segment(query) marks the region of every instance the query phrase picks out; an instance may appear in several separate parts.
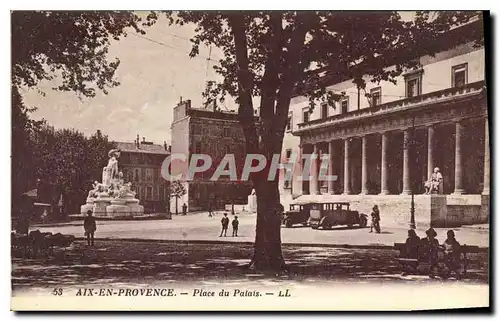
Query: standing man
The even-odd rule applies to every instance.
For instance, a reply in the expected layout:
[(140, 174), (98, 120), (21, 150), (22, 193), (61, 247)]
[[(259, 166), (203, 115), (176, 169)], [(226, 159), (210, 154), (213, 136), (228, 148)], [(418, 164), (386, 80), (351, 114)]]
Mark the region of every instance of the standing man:
[(372, 233), (374, 228), (376, 232), (376, 233), (380, 233), (380, 213), (377, 205), (374, 205), (372, 209), (371, 218), (372, 216), (372, 221), (370, 229), (370, 233)]
[(235, 216), (232, 222), (232, 229), (233, 227), (232, 236), (234, 237), (236, 236), (237, 237), (239, 223), (238, 218), (238, 216)]
[(211, 200), (209, 200), (208, 205), (208, 216), (211, 217), (212, 217), (212, 204)]
[(187, 215), (187, 206), (185, 202), (182, 207), (182, 209), (183, 215)]
[(221, 220), (222, 228), (221, 233), (219, 237), (222, 237), (223, 233), (225, 238), (226, 236), (229, 222), (229, 218), (227, 217), (227, 213), (224, 213), (224, 217)]
[(84, 226), (85, 234), (87, 238), (87, 242), (90, 247), (90, 245), (94, 246), (94, 234), (96, 230), (96, 222), (95, 218), (92, 216), (92, 211), (88, 209), (87, 214), (89, 216), (87, 216), (84, 221)]

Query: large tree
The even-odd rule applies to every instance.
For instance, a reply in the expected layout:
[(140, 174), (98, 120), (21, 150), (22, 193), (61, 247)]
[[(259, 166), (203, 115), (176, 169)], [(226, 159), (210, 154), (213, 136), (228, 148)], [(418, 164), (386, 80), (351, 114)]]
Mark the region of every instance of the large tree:
[[(194, 24), (196, 27), (190, 57), (198, 56), (200, 44), (219, 48), (224, 56), (214, 68), (222, 80), (208, 82), (204, 96), (209, 104), (216, 99), (222, 100), (228, 95), (234, 97), (238, 105), (238, 114), (245, 136), (247, 154), (263, 154), (268, 161), (281, 151), (290, 102), (294, 94), (299, 93), (308, 97), (311, 109), (321, 100), (333, 105), (339, 96), (327, 91), (325, 80), (339, 79), (343, 80), (352, 79), (359, 89), (365, 86), (363, 75), (369, 76), (373, 82), (394, 81), (405, 69), (416, 66), (421, 55), (433, 55), (436, 51), (444, 49), (438, 45), (451, 27), (467, 22), (477, 13), (471, 12), (443, 12), (438, 14), (426, 12), (417, 12), (412, 21), (404, 21), (397, 12), (255, 12), (190, 11), (186, 12), (165, 12), (171, 24)], [(250, 177), (256, 190), (257, 200), (257, 217), (256, 236), (251, 267), (265, 271), (280, 271), (286, 268), (281, 250), (280, 221), (277, 209), (279, 202), (278, 180), (268, 181), (266, 172), (260, 172)], [(254, 97), (260, 98), (260, 119), (258, 127), (254, 121)], [(152, 13), (149, 18), (154, 22), (158, 14)]]

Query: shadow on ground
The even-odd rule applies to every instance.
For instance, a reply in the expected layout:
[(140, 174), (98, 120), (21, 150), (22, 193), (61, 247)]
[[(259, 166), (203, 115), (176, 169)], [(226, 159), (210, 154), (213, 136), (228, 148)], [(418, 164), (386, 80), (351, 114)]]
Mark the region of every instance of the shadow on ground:
[[(13, 288), (37, 286), (48, 287), (52, 286), (92, 284), (100, 285), (115, 284), (167, 282), (212, 281), (243, 280), (262, 277), (250, 274), (247, 268), (253, 249), (251, 245), (237, 244), (184, 244), (152, 242), (101, 241), (94, 247), (88, 247), (82, 242), (76, 242), (66, 250), (56, 250), (52, 256), (33, 259), (13, 258), (12, 280)], [(405, 282), (429, 282), (425, 277), (404, 277), (400, 275), (401, 269), (396, 259), (397, 252), (389, 250), (357, 249), (342, 249), (336, 248), (283, 246), (283, 251), (290, 273), (277, 279), (302, 281), (341, 280), (358, 282), (399, 280)], [(469, 274), (468, 278), (459, 282), (476, 282), (487, 283), (487, 257), (484, 257), (482, 269), (478, 272)]]

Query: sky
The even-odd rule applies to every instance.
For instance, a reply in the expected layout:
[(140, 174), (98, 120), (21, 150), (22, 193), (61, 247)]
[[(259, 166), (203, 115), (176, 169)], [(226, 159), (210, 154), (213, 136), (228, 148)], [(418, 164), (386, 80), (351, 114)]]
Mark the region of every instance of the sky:
[[(207, 80), (214, 80), (217, 76), (212, 68), (214, 61), (210, 61), (207, 69), (207, 60), (210, 50), (206, 47), (200, 47), (200, 56), (196, 58), (189, 58), (188, 54), (191, 48), (190, 38), (194, 33), (193, 25), (175, 26), (168, 26), (166, 19), (162, 17), (154, 26), (146, 29), (148, 40), (131, 34), (121, 40), (112, 43), (109, 52), (109, 58), (118, 57), (121, 62), (114, 77), (122, 84), (120, 86), (110, 89), (108, 95), (98, 92), (95, 98), (79, 98), (74, 92), (58, 92), (51, 90), (53, 83), (44, 82), (38, 87), (47, 94), (43, 97), (35, 90), (26, 90), (22, 92), (27, 106), (36, 106), (37, 110), (31, 115), (35, 119), (45, 119), (56, 128), (74, 128), (89, 136), (99, 129), (115, 141), (133, 141), (137, 135), (158, 144), (171, 143), (170, 127), (173, 115), (173, 109), (180, 99), (191, 99), (193, 107), (201, 107), (202, 101), (201, 95)], [(212, 48), (210, 58), (216, 61), (221, 57), (221, 52), (216, 48)], [(235, 109), (235, 103), (229, 98), (222, 108)], [(413, 16), (413, 12), (401, 12), (402, 19), (408, 19)]]
[[(207, 58), (209, 54), (209, 48), (205, 47), (200, 48), (200, 58), (189, 58), (188, 54), (191, 48), (189, 38), (194, 32), (194, 26), (168, 26), (166, 19), (162, 18), (153, 26), (146, 29), (146, 37), (164, 45), (130, 34), (121, 40), (112, 43), (109, 52), (109, 58), (118, 57), (121, 62), (114, 76), (122, 85), (110, 89), (108, 95), (99, 92), (94, 98), (80, 98), (74, 92), (59, 92), (51, 90), (53, 83), (47, 82), (40, 83), (39, 88), (46, 93), (45, 97), (33, 90), (24, 90), (23, 95), (27, 106), (36, 106), (37, 110), (31, 115), (35, 119), (45, 119), (56, 128), (74, 128), (90, 136), (99, 129), (115, 141), (133, 141), (137, 134), (157, 144), (170, 143), (170, 127), (173, 115), (173, 109), (180, 99), (191, 99), (193, 107), (201, 107), (202, 99), (201, 94), (207, 80), (215, 79), (216, 75), (212, 68), (214, 61), (210, 61), (207, 72)], [(226, 107), (234, 110), (234, 104), (227, 100)], [(214, 48), (211, 54), (212, 59), (219, 60)]]

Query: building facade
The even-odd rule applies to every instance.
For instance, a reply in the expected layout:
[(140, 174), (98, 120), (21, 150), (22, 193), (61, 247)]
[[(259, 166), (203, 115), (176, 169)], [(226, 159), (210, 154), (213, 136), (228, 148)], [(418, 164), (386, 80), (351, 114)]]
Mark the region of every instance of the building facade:
[(163, 178), (161, 174), (161, 167), (165, 159), (170, 153), (170, 147), (165, 143), (161, 145), (146, 141), (144, 137), (142, 141), (139, 140), (139, 134), (133, 143), (127, 142), (116, 142), (117, 148), (121, 150), (119, 162), (120, 169), (123, 173), (125, 181), (132, 183), (132, 189), (137, 193), (136, 197), (140, 200), (140, 204), (144, 206), (145, 213), (163, 213), (167, 211), (167, 206), (169, 199), (168, 181)]
[[(289, 117), (289, 123), (283, 146), (283, 155), (298, 154), (316, 154), (318, 158), (324, 153), (329, 160), (328, 174), (339, 177), (336, 181), (322, 181), (318, 178), (319, 162), (311, 162), (311, 181), (302, 181), (296, 176), (290, 182), (280, 181), (280, 188), (297, 200), (350, 201), (360, 210), (369, 212), (374, 203), (379, 205), (393, 221), (407, 222), (410, 215), (410, 194), (416, 194), (416, 220), (435, 225), (485, 222), (489, 212), (489, 192), (490, 180), (488, 107), (486, 93), (484, 48), (475, 46), (472, 42), (454, 46), (431, 57), (420, 57), (420, 68), (408, 70), (399, 77), (396, 84), (389, 82), (372, 83), (367, 76), (367, 88), (359, 91), (350, 78), (333, 84), (327, 89), (342, 96), (334, 108), (323, 104), (310, 113), (307, 98), (298, 96), (292, 99)], [(443, 176), (443, 196), (424, 195), (424, 185), (435, 167), (439, 168)], [(429, 214), (434, 202), (441, 202), (447, 212)], [(483, 25), (473, 23), (462, 27), (467, 32)]]
[[(230, 204), (247, 204), (247, 198), (251, 191), (251, 183), (247, 181), (231, 181), (228, 176), (222, 176), (214, 181), (210, 179), (223, 158), (230, 153), (234, 155), (237, 172), (240, 173), (245, 159), (245, 138), (236, 113), (210, 109), (192, 108), (190, 99), (179, 103), (174, 109), (174, 114), (172, 126), (172, 154), (184, 154), (190, 161), (192, 154), (205, 154), (210, 156), (212, 160), (212, 166), (202, 173), (196, 173), (191, 181), (182, 181), (188, 193), (178, 202), (180, 207), (185, 203), (188, 207), (188, 211), (195, 211), (206, 210), (210, 207), (214, 209), (221, 209)], [(176, 207), (173, 199), (170, 205)], [(172, 168), (172, 173), (177, 169)]]

